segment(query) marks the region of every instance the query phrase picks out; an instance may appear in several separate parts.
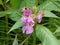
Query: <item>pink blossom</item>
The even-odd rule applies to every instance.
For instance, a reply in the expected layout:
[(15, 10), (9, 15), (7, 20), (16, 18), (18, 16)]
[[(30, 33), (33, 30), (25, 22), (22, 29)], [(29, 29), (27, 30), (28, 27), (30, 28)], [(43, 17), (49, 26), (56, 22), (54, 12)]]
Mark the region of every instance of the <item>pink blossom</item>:
[(38, 14), (36, 18), (37, 22), (40, 23), (42, 19), (42, 18), (41, 14)]
[(21, 19), (24, 24), (26, 24), (27, 17), (26, 16), (22, 16), (22, 18)]
[(33, 31), (34, 22), (31, 16), (32, 15), (32, 11), (29, 9), (25, 9), (23, 13), (23, 15), (21, 19), (22, 21), (26, 26), (23, 26), (22, 28), (22, 32), (27, 34), (31, 34)]
[(32, 15), (32, 11), (28, 9), (24, 10), (24, 11), (23, 15), (27, 16), (31, 16)]
[(32, 26), (34, 26), (34, 22), (32, 18), (32, 17), (29, 16), (26, 21), (26, 24), (28, 24)]
[(23, 16), (21, 19), (23, 23), (29, 25), (34, 26), (34, 22), (32, 18), (29, 16), (30, 17)]
[(22, 31), (23, 33), (30, 34), (33, 32), (33, 27), (29, 25), (25, 25), (27, 26), (23, 26)]

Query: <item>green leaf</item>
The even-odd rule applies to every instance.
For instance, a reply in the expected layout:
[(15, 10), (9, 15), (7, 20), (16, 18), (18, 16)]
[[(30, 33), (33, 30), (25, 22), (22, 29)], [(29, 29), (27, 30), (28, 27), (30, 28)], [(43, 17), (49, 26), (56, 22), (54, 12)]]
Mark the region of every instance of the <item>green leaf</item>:
[(54, 33), (55, 36), (60, 36), (60, 27), (58, 27)]
[(12, 45), (18, 45), (17, 34)]
[(11, 14), (14, 12), (12, 11), (8, 10), (10, 11), (6, 10), (8, 11), (1, 11), (0, 13), (0, 17), (2, 17), (6, 15)]
[(56, 0), (54, 1), (59, 1), (60, 3), (60, 0)]
[(35, 1), (36, 0), (26, 0), (26, 6), (30, 8), (33, 8), (31, 7), (36, 6)]
[(26, 1), (21, 1), (20, 5), (20, 9), (22, 9), (25, 5), (26, 7), (25, 2)]
[(12, 11), (7, 11), (9, 10), (5, 11), (1, 11), (0, 13), (0, 17), (2, 17), (9, 14), (12, 14)]
[(58, 5), (58, 2), (53, 0), (49, 0), (54, 4), (60, 9), (60, 2)]
[(60, 3), (60, 0), (56, 0), (59, 1)]
[(0, 17), (2, 17), (6, 15), (5, 12), (0, 12)]
[(40, 40), (41, 42), (42, 40), (43, 45), (59, 45), (57, 40), (53, 35), (51, 31), (48, 30), (50, 29), (48, 29), (42, 25), (37, 25), (35, 31), (36, 29), (36, 35)]
[(23, 24), (21, 20), (18, 20), (12, 27), (8, 32), (9, 33), (14, 30), (18, 28), (23, 26)]
[(10, 1), (12, 9), (19, 9), (21, 2), (21, 0), (16, 1), (18, 0), (10, 0), (11, 2)]
[(58, 40), (58, 41), (60, 45), (60, 40)]
[(57, 16), (53, 13), (49, 11), (46, 11), (45, 9), (44, 13), (44, 17), (48, 17), (59, 18), (58, 16)]
[(48, 1), (43, 2), (39, 7), (41, 9), (50, 11), (55, 10), (56, 11), (60, 11), (60, 7), (59, 9), (55, 4), (48, 0)]
[(9, 18), (13, 20), (14, 21), (16, 21), (20, 19), (21, 17), (21, 13), (15, 10), (16, 11), (11, 11), (11, 15), (10, 13)]
[(23, 0), (25, 1), (21, 1), (20, 5), (20, 9), (25, 6), (31, 8), (34, 6), (36, 6), (35, 2), (36, 4), (35, 0)]
[(60, 32), (60, 28), (59, 26), (55, 32), (56, 33)]
[(2, 17), (6, 15), (8, 15), (10, 19), (13, 19), (11, 20), (16, 21), (20, 19), (21, 17), (21, 12), (16, 10), (6, 10), (8, 11), (4, 11), (0, 12), (0, 17)]
[(6, 3), (10, 1), (8, 0), (6, 0)]
[(0, 4), (2, 4), (2, 0), (0, 0)]

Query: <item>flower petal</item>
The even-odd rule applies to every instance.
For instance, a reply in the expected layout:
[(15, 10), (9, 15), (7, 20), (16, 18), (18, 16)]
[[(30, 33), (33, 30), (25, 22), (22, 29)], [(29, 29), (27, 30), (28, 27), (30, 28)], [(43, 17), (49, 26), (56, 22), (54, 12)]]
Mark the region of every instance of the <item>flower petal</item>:
[(34, 25), (34, 22), (32, 18), (30, 17), (29, 16), (27, 20), (27, 24), (28, 24), (32, 26)]
[(24, 15), (21, 19), (23, 23), (27, 23), (26, 22), (27, 19)]
[(22, 32), (25, 33), (26, 31), (26, 26), (23, 26), (22, 28)]
[(33, 31), (33, 27), (31, 26), (27, 26), (26, 34), (31, 34)]
[(38, 14), (36, 18), (36, 19), (39, 24), (42, 20), (42, 18), (41, 14)]

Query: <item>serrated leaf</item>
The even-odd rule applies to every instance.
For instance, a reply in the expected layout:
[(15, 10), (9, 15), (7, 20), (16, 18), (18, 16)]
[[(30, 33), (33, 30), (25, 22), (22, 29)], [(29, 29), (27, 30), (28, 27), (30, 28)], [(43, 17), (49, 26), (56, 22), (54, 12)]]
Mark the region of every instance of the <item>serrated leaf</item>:
[(53, 10), (58, 11), (60, 11), (60, 7), (59, 9), (55, 4), (48, 0), (49, 1), (46, 1), (39, 6), (40, 9), (51, 11)]
[(53, 35), (51, 31), (48, 30), (50, 29), (48, 29), (42, 25), (37, 25), (35, 31), (36, 29), (36, 35), (40, 40), (41, 42), (42, 40), (42, 44), (45, 45), (59, 45), (58, 42), (58, 41)]
[(18, 28), (23, 26), (23, 24), (21, 20), (18, 20), (12, 27), (8, 32), (9, 33), (14, 30)]
[(57, 16), (53, 13), (49, 11), (46, 11), (45, 9), (44, 13), (44, 17), (48, 17), (59, 18), (58, 16)]
[(58, 2), (53, 0), (49, 0), (60, 9), (60, 2), (58, 5)]
[(14, 40), (12, 45), (18, 45), (17, 34)]

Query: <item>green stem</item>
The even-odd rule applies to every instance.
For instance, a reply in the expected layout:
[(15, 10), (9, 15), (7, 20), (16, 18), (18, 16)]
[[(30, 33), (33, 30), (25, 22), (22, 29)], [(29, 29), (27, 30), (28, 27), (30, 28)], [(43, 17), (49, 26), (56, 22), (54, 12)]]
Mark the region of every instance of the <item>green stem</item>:
[(34, 31), (32, 35), (33, 37), (33, 41), (32, 45), (36, 45), (36, 34), (35, 30), (37, 22), (35, 22)]
[(36, 35), (34, 31), (33, 36), (33, 44), (31, 45), (36, 45)]
[(25, 4), (26, 7), (26, 0), (24, 0)]
[(25, 43), (25, 45), (28, 45), (28, 39)]
[(38, 6), (38, 0), (36, 0), (36, 6)]
[[(8, 24), (8, 15), (5, 16), (6, 26), (6, 32), (8, 32), (8, 27), (9, 29)], [(5, 12), (7, 10), (6, 1), (6, 0), (3, 1), (3, 5)], [(6, 35), (7, 37), (8, 39), (8, 35)], [(5, 44), (8, 45), (8, 44), (9, 43)], [(7, 41), (8, 43), (8, 40)]]
[[(8, 15), (5, 16), (6, 26), (6, 31), (8, 31)], [(4, 10), (7, 10), (6, 1), (7, 0), (4, 0), (3, 3)]]
[(33, 45), (36, 45), (36, 39), (37, 38), (33, 37)]
[(6, 22), (6, 31), (8, 31), (8, 16), (6, 14), (5, 18)]

